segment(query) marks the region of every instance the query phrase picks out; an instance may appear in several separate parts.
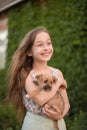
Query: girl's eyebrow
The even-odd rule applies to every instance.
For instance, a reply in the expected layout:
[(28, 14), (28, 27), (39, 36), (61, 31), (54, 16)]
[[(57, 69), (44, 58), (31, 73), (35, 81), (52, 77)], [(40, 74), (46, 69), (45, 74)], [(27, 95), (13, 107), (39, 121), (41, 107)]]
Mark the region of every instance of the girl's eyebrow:
[[(39, 40), (37, 41), (36, 42), (36, 43), (40, 42), (44, 42), (40, 40)], [(49, 40), (51, 41), (51, 39), (46, 39)]]
[(36, 43), (41, 42), (43, 42), (39, 40), (37, 41), (36, 42)]

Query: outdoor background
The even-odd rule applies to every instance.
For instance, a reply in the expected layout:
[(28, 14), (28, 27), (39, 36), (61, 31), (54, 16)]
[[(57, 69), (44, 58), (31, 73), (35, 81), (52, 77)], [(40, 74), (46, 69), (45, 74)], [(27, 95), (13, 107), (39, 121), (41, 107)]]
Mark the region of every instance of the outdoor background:
[(59, 69), (63, 72), (65, 79), (67, 80), (68, 86), (67, 90), (70, 102), (71, 107), (69, 112), (69, 116), (66, 116), (65, 119), (67, 125), (67, 129), (70, 130), (87, 130), (87, 64), (86, 66), (87, 60), (87, 1), (85, 0), (48, 0), (44, 0), (41, 4), (39, 0), (35, 1), (33, 0), (24, 3), (9, 10), (8, 14), (9, 22), (9, 33), (8, 37), (9, 41), (7, 50), (7, 54), (6, 65), (5, 69), (0, 70), (0, 130), (20, 130), (22, 125), (18, 123), (14, 109), (11, 104), (4, 103), (3, 101), (7, 93), (7, 87), (6, 80), (7, 70), (10, 63), (11, 58), (14, 52), (17, 48), (22, 39), (26, 33), (37, 26), (44, 26), (49, 30), (52, 40), (54, 48), (54, 54), (49, 64), (50, 65)]

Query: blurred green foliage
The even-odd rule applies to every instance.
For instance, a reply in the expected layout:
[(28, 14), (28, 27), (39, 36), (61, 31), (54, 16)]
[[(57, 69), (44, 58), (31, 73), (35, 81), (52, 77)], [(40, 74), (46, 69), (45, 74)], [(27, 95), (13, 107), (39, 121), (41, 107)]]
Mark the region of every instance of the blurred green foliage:
[(87, 73), (87, 64), (86, 66), (87, 60), (87, 8), (86, 10), (87, 5), (87, 1), (85, 0), (77, 0), (79, 1), (74, 0), (68, 1), (58, 0), (52, 1), (54, 0), (48, 0), (46, 1), (44, 0), (44, 3), (40, 4), (39, 1), (35, 2), (30, 1), (26, 2), (23, 4), (13, 8), (10, 9), (8, 13), (9, 21), (9, 42), (7, 52), (7, 61), (6, 68), (2, 70), (0, 70), (0, 129), (3, 130), (17, 130), (21, 129), (20, 125), (17, 121), (15, 112), (13, 108), (10, 104), (8, 105), (3, 102), (3, 100), (5, 97), (7, 88), (6, 81), (7, 70), (10, 63), (11, 58), (14, 52), (17, 48), (22, 39), (27, 32), (37, 26), (44, 26), (49, 30), (52, 40), (54, 48), (54, 54), (51, 61), (48, 64), (52, 66), (58, 68), (63, 72), (64, 76), (67, 81), (68, 85), (68, 87), (67, 91), (69, 96), (71, 107), (70, 111), (70, 115), (65, 117), (66, 122), (68, 130), (87, 130), (87, 110), (86, 106), (87, 102), (87, 89), (86, 84), (87, 76), (86, 71)]

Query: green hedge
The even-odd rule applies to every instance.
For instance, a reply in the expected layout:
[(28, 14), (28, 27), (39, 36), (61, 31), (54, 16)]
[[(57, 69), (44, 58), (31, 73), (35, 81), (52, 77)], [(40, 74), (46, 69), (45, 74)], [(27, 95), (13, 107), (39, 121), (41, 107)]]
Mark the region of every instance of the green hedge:
[(87, 69), (86, 64), (87, 60), (86, 59), (87, 53), (86, 49), (87, 45), (87, 38), (86, 40), (87, 32), (87, 20), (86, 13), (87, 15), (86, 6), (86, 1), (78, 0), (79, 1), (73, 0), (69, 1), (57, 0), (53, 1), (51, 0), (47, 0), (49, 1), (45, 1), (41, 6), (37, 1), (34, 5), (31, 0), (21, 5), (14, 8), (11, 8), (8, 13), (9, 21), (9, 42), (7, 52), (7, 61), (6, 68), (2, 70), (0, 70), (0, 93), (1, 97), (0, 102), (0, 128), (3, 130), (19, 130), (21, 125), (17, 122), (14, 110), (12, 106), (10, 105), (3, 104), (2, 100), (3, 100), (6, 94), (6, 92), (7, 88), (5, 79), (6, 79), (7, 68), (8, 68), (11, 58), (15, 50), (17, 49), (18, 45), (26, 33), (30, 30), (37, 26), (42, 25), (46, 27), (49, 31), (53, 42), (54, 50), (54, 54), (51, 61), (50, 60), (49, 65), (59, 68), (63, 72), (64, 76), (67, 81), (68, 85), (68, 89), (67, 89), (70, 101), (71, 107), (70, 111), (70, 115), (65, 118), (67, 125), (68, 130), (85, 130), (87, 129), (87, 125), (86, 119), (87, 115), (86, 111), (87, 95), (86, 78), (87, 79), (86, 75)]

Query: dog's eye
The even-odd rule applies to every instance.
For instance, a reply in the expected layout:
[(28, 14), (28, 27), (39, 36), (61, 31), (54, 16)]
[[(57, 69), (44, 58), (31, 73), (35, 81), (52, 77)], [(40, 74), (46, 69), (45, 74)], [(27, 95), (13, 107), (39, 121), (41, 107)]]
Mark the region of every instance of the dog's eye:
[(44, 83), (47, 83), (48, 80), (44, 80)]

